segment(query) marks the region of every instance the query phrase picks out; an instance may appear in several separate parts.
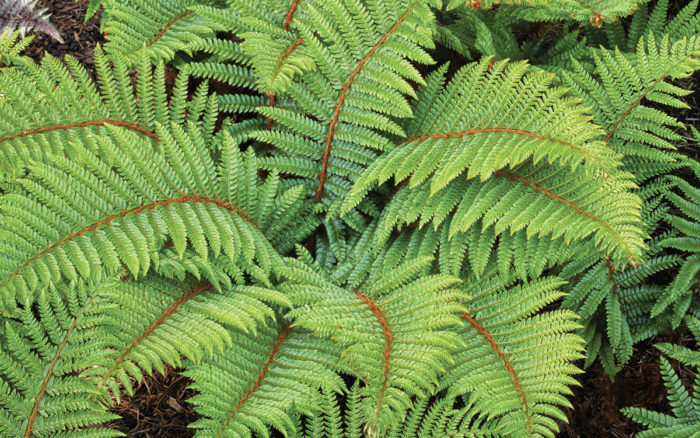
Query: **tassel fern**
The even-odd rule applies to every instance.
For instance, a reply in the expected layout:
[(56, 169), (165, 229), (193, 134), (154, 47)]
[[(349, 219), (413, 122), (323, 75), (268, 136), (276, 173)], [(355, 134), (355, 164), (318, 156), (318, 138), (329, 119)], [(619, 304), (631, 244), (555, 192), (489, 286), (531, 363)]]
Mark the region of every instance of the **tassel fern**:
[[(74, 59), (45, 57), (40, 65), (19, 55), (28, 42), (8, 33), (0, 39), (0, 430), (2, 437), (121, 436), (103, 425), (114, 418), (109, 406), (131, 395), (144, 376), (181, 366), (196, 393), (190, 400), (201, 417), (191, 425), (198, 436), (383, 437), (553, 437), (558, 431), (581, 365), (599, 358), (612, 376), (629, 357), (636, 342), (684, 322), (697, 332), (697, 191), (680, 170), (699, 166), (677, 148), (684, 125), (664, 108), (683, 108), (686, 91), (673, 82), (700, 69), (697, 0), (667, 21), (667, 2), (638, 9), (627, 24), (616, 22), (639, 2), (532, 2), (528, 4), (424, 0), (240, 0), (116, 1), (91, 1), (90, 13), (102, 6), (107, 45), (95, 51), (96, 80)], [(663, 363), (675, 417), (628, 409), (629, 416), (666, 431), (683, 429), (693, 415), (691, 397)], [(554, 23), (542, 32), (561, 39), (550, 46), (534, 35), (519, 40), (522, 30), (543, 19)], [(697, 362), (689, 352), (662, 346), (669, 355)], [(662, 269), (676, 274), (666, 284), (654, 275)]]

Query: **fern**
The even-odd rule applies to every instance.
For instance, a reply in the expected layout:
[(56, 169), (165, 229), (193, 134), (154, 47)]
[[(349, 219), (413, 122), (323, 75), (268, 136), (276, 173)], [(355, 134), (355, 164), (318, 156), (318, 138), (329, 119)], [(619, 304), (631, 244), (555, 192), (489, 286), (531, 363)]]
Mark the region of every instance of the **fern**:
[[(91, 1), (90, 14), (102, 6), (106, 48), (96, 50), (96, 81), (72, 58), (45, 57), (40, 66), (18, 55), (27, 43), (8, 33), (0, 41), (0, 300), (0, 434), (10, 436), (118, 436), (101, 425), (114, 417), (107, 408), (134, 392), (134, 384), (168, 366), (183, 367), (196, 393), (190, 400), (202, 417), (191, 425), (198, 436), (397, 437), (554, 437), (558, 430), (588, 342), (585, 366), (599, 356), (611, 374), (628, 359), (635, 342), (672, 327), (698, 310), (694, 288), (696, 189), (673, 174), (685, 166), (698, 171), (698, 164), (675, 149), (682, 123), (664, 112), (664, 106), (681, 108), (686, 91), (671, 83), (698, 70), (697, 0), (666, 23), (667, 2), (635, 13), (628, 25), (615, 23), (641, 2), (531, 2), (527, 4), (423, 0), (228, 0)], [(673, 382), (678, 423), (690, 418), (688, 399)], [(681, 266), (671, 286), (656, 281), (653, 273)], [(665, 199), (678, 208), (671, 216)]]
[[(512, 234), (526, 227), (528, 235), (562, 237), (568, 242), (592, 235), (603, 250), (618, 260), (636, 259), (642, 246), (641, 235), (633, 232), (637, 218), (618, 214), (639, 201), (616, 192), (622, 187), (632, 187), (626, 176), (615, 169), (619, 162), (600, 143), (592, 140), (601, 135), (573, 100), (563, 97), (564, 89), (546, 88), (552, 76), (543, 73), (525, 74), (526, 64), (492, 63), (486, 60), (462, 69), (441, 93), (444, 81), (439, 74), (432, 77), (430, 85), (422, 92), (413, 124), (407, 127), (410, 138), (378, 159), (367, 169), (344, 201), (342, 211), (348, 211), (371, 188), (394, 176), (397, 182), (410, 177), (409, 183), (400, 187), (382, 213), (379, 226), (379, 243), (383, 242), (394, 227), (417, 221), (420, 226), (429, 223), (448, 228), (449, 237), (468, 232), (476, 225), (476, 232), (494, 226), (494, 238), (509, 228)], [(606, 198), (604, 211), (597, 211), (595, 203)], [(493, 237), (484, 249), (488, 252), (494, 243)], [(578, 199), (589, 199), (591, 204), (580, 204)], [(577, 193), (577, 197), (568, 198), (567, 193)], [(467, 169), (466, 178), (459, 175)]]
[[(89, 401), (99, 393), (94, 385), (74, 374), (91, 365), (83, 359), (109, 346), (109, 337), (105, 330), (103, 310), (110, 305), (103, 297), (118, 278), (108, 277), (76, 289), (66, 287), (50, 288), (38, 296), (34, 307), (27, 302), (14, 318), (3, 318), (0, 360), (0, 433), (6, 437), (50, 437), (63, 436), (70, 433), (74, 436), (101, 437), (124, 436), (119, 432), (103, 428), (91, 428), (116, 417), (99, 404)], [(81, 433), (75, 431), (85, 427)]]
[(184, 50), (189, 43), (212, 35), (211, 30), (206, 20), (196, 14), (191, 8), (196, 5), (213, 3), (208, 0), (160, 0), (147, 2), (136, 0), (102, 0), (103, 8), (101, 30), (107, 35), (108, 41), (105, 47), (110, 53), (121, 54), (128, 63), (135, 63), (144, 56), (156, 60), (171, 60), (177, 51)]
[[(649, 428), (637, 435), (641, 438), (648, 437), (687, 437), (697, 435), (700, 431), (700, 414), (699, 403), (700, 379), (696, 376), (693, 382), (693, 391), (689, 392), (670, 363), (665, 357), (660, 357), (661, 373), (667, 390), (673, 416), (637, 407), (629, 407), (622, 409), (623, 414)], [(684, 365), (697, 367), (700, 362), (700, 357), (697, 351), (671, 344), (657, 344), (657, 348), (671, 358), (677, 360)], [(692, 316), (685, 320), (697, 343), (700, 339), (700, 321)]]

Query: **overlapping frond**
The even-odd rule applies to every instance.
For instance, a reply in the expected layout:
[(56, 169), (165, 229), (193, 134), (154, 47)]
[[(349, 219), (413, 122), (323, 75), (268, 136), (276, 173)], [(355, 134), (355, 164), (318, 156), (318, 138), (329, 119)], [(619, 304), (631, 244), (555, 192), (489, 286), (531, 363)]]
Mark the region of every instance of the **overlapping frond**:
[(581, 371), (571, 363), (583, 355), (583, 340), (573, 332), (580, 327), (575, 314), (567, 310), (539, 311), (562, 296), (558, 289), (564, 283), (556, 277), (544, 277), (528, 283), (516, 284), (511, 280), (490, 274), (482, 280), (468, 279), (462, 290), (472, 297), (466, 302), (467, 310), (463, 312), (463, 326), (458, 332), (464, 344), (453, 353), (454, 364), (441, 379), (439, 388), (446, 389), (448, 398), (467, 393), (476, 410), (488, 418), (498, 418), (499, 430), (504, 436), (512, 437), (553, 436), (558, 429), (557, 421), (567, 421), (562, 408), (571, 406), (566, 397), (571, 394), (569, 387), (577, 384), (573, 376)]
[[(669, 403), (672, 411), (672, 415), (657, 412), (638, 407), (629, 407), (622, 409), (623, 414), (648, 428), (636, 435), (641, 438), (662, 437), (692, 437), (700, 435), (700, 375), (695, 375), (692, 391), (688, 391), (677, 372), (667, 359), (663, 355), (660, 359), (661, 372), (667, 391)], [(673, 359), (677, 360), (683, 365), (696, 367), (700, 366), (700, 352), (672, 344), (656, 344), (657, 348)], [(696, 342), (700, 342), (700, 321), (693, 317), (687, 317), (686, 322), (695, 337)]]
[(216, 2), (212, 0), (151, 0), (147, 2), (139, 0), (104, 0), (102, 4), (103, 8), (101, 29), (107, 36), (108, 41), (105, 47), (109, 53), (122, 55), (127, 62), (133, 64), (145, 56), (153, 60), (171, 60), (177, 52), (186, 49), (190, 44), (214, 34), (207, 20), (193, 11), (192, 6), (203, 4), (208, 5)]
[(231, 331), (233, 346), (211, 356), (200, 363), (189, 367), (185, 374), (195, 382), (190, 386), (200, 393), (189, 400), (204, 417), (191, 425), (203, 437), (250, 437), (252, 432), (258, 436), (269, 437), (271, 427), (287, 435), (296, 428), (291, 418), (297, 413), (312, 413), (315, 406), (316, 393), (320, 387), (330, 392), (343, 391), (345, 384), (335, 372), (338, 355), (337, 347), (327, 340), (318, 338), (308, 331), (281, 318), (269, 319), (258, 327), (255, 334)]
[(450, 329), (459, 323), (458, 314), (465, 308), (459, 303), (465, 296), (450, 287), (459, 281), (453, 276), (442, 275), (418, 276), (431, 259), (407, 260), (398, 266), (384, 266), (373, 273), (363, 285), (355, 289), (340, 287), (300, 262), (295, 262), (296, 267), (285, 267), (286, 276), (292, 280), (281, 287), (298, 305), (288, 315), (295, 318), (294, 325), (309, 329), (322, 338), (329, 338), (343, 348), (342, 359), (362, 382), (360, 415), (367, 430), (381, 434), (394, 423), (401, 420), (413, 396), (428, 396), (434, 393), (442, 370), (450, 360), (450, 350), (460, 343)]
[(71, 150), (71, 143), (77, 142), (87, 147), (94, 138), (109, 135), (108, 126), (136, 133), (153, 142), (148, 148), (155, 149), (160, 139), (155, 132), (157, 123), (169, 130), (171, 122), (181, 124), (202, 119), (204, 139), (210, 138), (217, 115), (216, 100), (207, 96), (207, 86), (202, 85), (192, 99), (188, 99), (188, 74), (179, 74), (170, 100), (166, 92), (164, 64), (159, 64), (153, 69), (142, 57), (134, 87), (123, 59), (118, 56), (107, 57), (99, 47), (95, 53), (98, 87), (74, 57), (66, 56), (66, 65), (47, 54), (40, 66), (32, 64), (0, 75), (0, 87), (4, 96), (0, 100), (0, 156), (2, 160), (0, 180), (23, 175), (23, 163), (36, 160), (41, 161), (50, 153), (63, 153)]
[[(103, 298), (118, 279), (107, 278), (76, 289), (62, 285), (58, 290), (51, 288), (41, 293), (37, 298), (35, 308), (28, 302), (21, 303), (25, 306), (12, 318), (2, 318), (3, 329), (0, 339), (0, 436), (11, 438), (75, 436), (73, 437), (105, 437), (124, 436), (119, 432), (98, 426), (116, 417), (105, 408), (90, 400), (98, 393), (93, 384), (75, 375), (90, 364), (85, 358), (110, 346), (110, 337), (106, 330), (103, 311), (111, 305)], [(81, 432), (76, 430), (86, 428)]]
[(378, 229), (378, 242), (384, 242), (393, 229), (416, 222), (420, 226), (431, 223), (436, 227), (449, 227), (449, 237), (468, 232), (480, 221), (481, 231), (494, 227), (490, 237), (481, 246), (489, 251), (498, 235), (526, 229), (527, 237), (564, 238), (568, 243), (591, 236), (602, 250), (618, 260), (635, 259), (642, 249), (641, 232), (637, 229), (639, 200), (628, 192), (634, 186), (626, 175), (617, 171), (618, 160), (597, 140), (601, 133), (589, 120), (576, 100), (564, 96), (565, 90), (548, 86), (552, 76), (542, 71), (525, 75), (526, 65), (484, 61), (461, 69), (446, 88), (440, 72), (431, 78), (429, 86), (422, 91), (416, 105), (415, 116), (406, 129), (411, 138), (376, 160), (362, 175), (344, 202), (341, 212), (347, 211), (359, 202), (371, 188), (393, 177), (397, 182), (410, 178), (407, 184), (401, 184), (382, 212)]
[(679, 190), (680, 195), (672, 192), (666, 194), (670, 201), (679, 209), (683, 216), (670, 216), (667, 221), (677, 231), (679, 235), (669, 237), (660, 242), (663, 247), (670, 248), (680, 251), (684, 254), (680, 269), (652, 309), (652, 316), (656, 316), (672, 305), (674, 318), (674, 327), (678, 326), (691, 305), (692, 301), (697, 298), (697, 293), (700, 289), (700, 189), (680, 178), (670, 175), (669, 178)]
[(157, 271), (160, 250), (169, 240), (181, 256), (188, 246), (205, 259), (223, 254), (240, 267), (259, 276), (269, 272), (279, 256), (262, 233), (266, 231), (283, 248), (312, 231), (314, 218), (308, 214), (309, 207), (294, 206), (305, 197), (299, 187), (279, 193), (276, 177), (271, 178), (257, 190), (248, 182), (256, 180), (258, 167), (251, 153), (244, 159), (236, 144), (226, 134), (212, 149), (221, 149), (220, 158), (215, 158), (196, 125), (191, 124), (188, 132), (173, 123), (173, 135), (158, 127), (159, 152), (137, 135), (108, 127), (113, 137), (91, 138), (101, 158), (87, 150), (80, 150), (72, 160), (53, 155), (51, 165), (36, 163), (29, 165), (29, 176), (20, 180), (16, 190), (4, 196), (0, 203), (0, 233), (6, 237), (0, 244), (2, 253), (0, 289), (5, 300), (17, 297), (31, 301), (34, 291), (63, 280), (76, 281), (99, 271), (116, 272), (124, 265), (134, 278), (143, 278), (153, 266)]
[(344, 195), (363, 169), (375, 159), (377, 152), (391, 148), (387, 135), (403, 135), (403, 130), (394, 119), (411, 116), (411, 112), (406, 97), (415, 95), (409, 80), (422, 84), (423, 78), (410, 61), (427, 64), (433, 61), (424, 49), (432, 45), (433, 14), (425, 1), (389, 0), (371, 2), (366, 5), (347, 0), (329, 2), (304, 2), (305, 21), (296, 20), (293, 25), (302, 39), (305, 52), (316, 67), (316, 71), (306, 72), (286, 90), (286, 96), (295, 103), (289, 107), (262, 107), (259, 112), (276, 122), (272, 129), (253, 133), (253, 138), (276, 147), (272, 157), (266, 160), (266, 166), (298, 177), (315, 192), (315, 201), (332, 200)]
[[(154, 276), (138, 283), (126, 282), (110, 289), (104, 299), (110, 306), (108, 311), (104, 312), (104, 326), (110, 330), (111, 340), (109, 348), (99, 352), (89, 359), (90, 367), (80, 375), (93, 382), (98, 390), (108, 389), (119, 400), (120, 388), (124, 387), (129, 394), (133, 394), (132, 379), (140, 383), (144, 374), (151, 374), (155, 371), (163, 373), (165, 365), (176, 367), (182, 364), (181, 357), (197, 364), (213, 353), (233, 346), (228, 327), (256, 336), (258, 325), (276, 315), (270, 305), (288, 307), (292, 304), (280, 293), (270, 288), (232, 283), (229, 275), (240, 279), (237, 268), (224, 259), (208, 269), (213, 270), (208, 281), (187, 278), (183, 281)], [(211, 284), (218, 281), (218, 292)]]

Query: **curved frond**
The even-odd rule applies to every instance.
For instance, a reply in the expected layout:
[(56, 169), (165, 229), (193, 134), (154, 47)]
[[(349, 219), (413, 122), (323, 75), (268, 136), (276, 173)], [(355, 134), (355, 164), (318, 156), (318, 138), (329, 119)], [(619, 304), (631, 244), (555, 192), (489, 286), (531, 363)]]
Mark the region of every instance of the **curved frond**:
[[(115, 418), (106, 408), (91, 400), (98, 392), (92, 384), (75, 374), (91, 364), (83, 359), (110, 346), (110, 337), (105, 329), (103, 312), (110, 304), (104, 300), (104, 296), (119, 279), (109, 278), (77, 289), (67, 286), (47, 289), (37, 296), (35, 308), (26, 301), (22, 310), (13, 318), (7, 318), (3, 320), (4, 329), (0, 342), (0, 436), (17, 438), (70, 436), (81, 437), (107, 437), (124, 436), (119, 432), (98, 426)], [(87, 428), (80, 433), (75, 430), (81, 428)]]
[(497, 416), (501, 433), (510, 437), (553, 436), (558, 429), (557, 421), (567, 421), (562, 408), (571, 406), (566, 396), (571, 394), (569, 387), (577, 384), (573, 376), (581, 372), (572, 362), (582, 357), (583, 340), (572, 332), (580, 328), (575, 313), (563, 309), (538, 313), (541, 309), (563, 296), (557, 289), (564, 283), (555, 277), (545, 278), (515, 286), (512, 281), (491, 275), (483, 280), (469, 280), (463, 290), (471, 296), (463, 315), (463, 326), (458, 332), (464, 344), (453, 355), (454, 362), (440, 382), (440, 388), (447, 390), (448, 397), (467, 393), (477, 411), (488, 417)]

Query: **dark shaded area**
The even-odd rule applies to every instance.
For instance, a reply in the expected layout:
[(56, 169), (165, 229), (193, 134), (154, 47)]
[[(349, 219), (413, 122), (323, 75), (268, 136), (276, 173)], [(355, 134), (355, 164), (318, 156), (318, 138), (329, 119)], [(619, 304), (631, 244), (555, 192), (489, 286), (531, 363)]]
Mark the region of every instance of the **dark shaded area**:
[(62, 59), (64, 55), (68, 54), (79, 60), (94, 77), (94, 64), (93, 53), (97, 44), (104, 44), (105, 39), (101, 33), (99, 27), (101, 12), (96, 13), (86, 24), (85, 13), (89, 0), (74, 1), (70, 0), (40, 0), (36, 6), (48, 9), (51, 14), (50, 20), (64, 40), (63, 44), (42, 33), (36, 34), (32, 44), (23, 52), (37, 61), (41, 60), (46, 52), (57, 58)]
[(180, 437), (184, 438), (194, 436), (195, 430), (186, 426), (199, 418), (192, 405), (185, 401), (194, 395), (194, 391), (186, 389), (192, 382), (177, 371), (167, 367), (164, 374), (157, 373), (150, 377), (146, 377), (136, 389), (134, 395), (129, 398), (125, 393), (121, 403), (111, 410), (123, 418), (106, 424), (105, 426), (119, 430), (131, 437)]
[[(602, 438), (606, 437), (629, 438), (644, 428), (630, 421), (618, 411), (624, 406), (639, 406), (663, 412), (669, 411), (662, 379), (659, 373), (659, 353), (652, 345), (657, 342), (671, 342), (693, 347), (693, 341), (685, 333), (674, 333), (661, 338), (643, 342), (635, 347), (635, 353), (628, 364), (612, 383), (598, 362), (579, 377), (581, 387), (575, 388), (571, 403), (575, 409), (567, 411), (568, 425), (562, 424), (560, 438)], [(191, 382), (176, 370), (166, 369), (166, 373), (144, 378), (132, 397), (126, 397), (112, 410), (123, 418), (107, 425), (133, 437), (191, 437), (195, 431), (186, 427), (199, 417), (187, 401), (195, 392), (186, 388)], [(89, 0), (41, 0), (38, 5), (49, 8), (52, 14), (51, 21), (64, 38), (65, 43), (60, 43), (43, 34), (36, 35), (35, 40), (25, 53), (38, 61), (47, 53), (59, 58), (68, 53), (78, 59), (94, 75), (93, 51), (97, 44), (104, 44), (105, 40), (99, 30), (100, 12), (86, 23), (85, 12)], [(697, 91), (684, 99), (691, 109), (672, 112), (681, 122), (700, 128), (700, 94), (697, 90), (700, 82), (700, 73), (678, 83), (681, 87)], [(700, 161), (700, 147), (679, 143), (679, 150)], [(684, 381), (689, 382), (692, 376), (689, 370), (680, 368), (676, 365), (676, 370), (680, 370)], [(677, 11), (687, 0), (674, 1)], [(691, 142), (688, 132), (678, 132)]]

